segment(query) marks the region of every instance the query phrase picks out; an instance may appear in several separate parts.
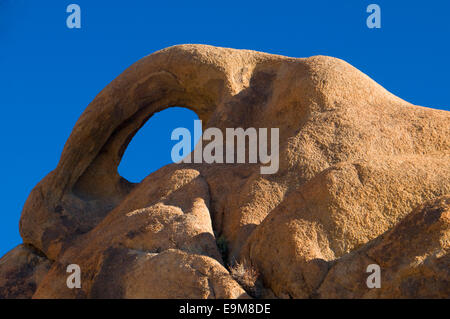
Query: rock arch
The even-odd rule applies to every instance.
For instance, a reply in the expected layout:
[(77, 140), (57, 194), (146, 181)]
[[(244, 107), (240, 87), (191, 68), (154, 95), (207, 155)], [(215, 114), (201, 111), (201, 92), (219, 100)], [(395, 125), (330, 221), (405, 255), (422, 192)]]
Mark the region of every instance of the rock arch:
[[(382, 234), (390, 230), (396, 236), (413, 232), (412, 223), (397, 224), (419, 204), (429, 203), (450, 192), (450, 141), (449, 112), (415, 106), (391, 94), (367, 76), (342, 60), (321, 56), (297, 59), (250, 51), (228, 49), (199, 45), (182, 45), (159, 51), (135, 63), (103, 90), (82, 114), (66, 144), (58, 166), (33, 189), (24, 207), (20, 224), (21, 238), (54, 263), (34, 296), (41, 297), (66, 297), (67, 289), (60, 278), (65, 275), (63, 265), (74, 260), (87, 269), (88, 283), (79, 297), (101, 296), (108, 281), (111, 259), (120, 280), (116, 290), (131, 288), (120, 297), (158, 297), (160, 275), (153, 276), (157, 289), (138, 288), (142, 274), (153, 274), (169, 261), (174, 266), (182, 265), (184, 273), (195, 273), (199, 290), (187, 294), (192, 297), (211, 297), (218, 289), (226, 293), (215, 296), (237, 297), (245, 294), (223, 266), (234, 258), (250, 260), (261, 272), (265, 286), (277, 296), (303, 298), (328, 294), (319, 288), (322, 283), (335, 288), (336, 296), (343, 296), (342, 287), (357, 287), (354, 296), (367, 295), (367, 287), (358, 285), (353, 276), (348, 283), (339, 282), (329, 270), (337, 262), (344, 266), (355, 250), (368, 248), (375, 242), (384, 242)], [(129, 141), (151, 115), (171, 106), (182, 106), (192, 109), (209, 128), (280, 127), (280, 170), (275, 174), (261, 177), (258, 164), (219, 165), (189, 164), (165, 166), (135, 186), (118, 176), (117, 167)], [(443, 231), (433, 237), (430, 251), (448, 255), (448, 229), (447, 196), (435, 202), (439, 209), (424, 209), (411, 221), (435, 223)], [(385, 259), (392, 272), (401, 267), (404, 271), (398, 282), (407, 283), (417, 264)], [(181, 273), (170, 272), (164, 291), (166, 297), (178, 296)], [(224, 236), (228, 245), (228, 260), (222, 260), (215, 244), (218, 235)], [(407, 250), (406, 260), (422, 260), (421, 250)], [(445, 274), (436, 272), (433, 276), (445, 286)], [(422, 227), (418, 236), (426, 236), (434, 226)], [(428, 296), (429, 286), (424, 286), (419, 296)], [(116, 265), (116, 256), (125, 263)], [(399, 292), (398, 296), (418, 294)]]
[(81, 115), (65, 145), (58, 166), (41, 181), (31, 193), (24, 207), (20, 224), (21, 235), (25, 242), (30, 243), (54, 257), (59, 252), (61, 239), (76, 233), (84, 233), (96, 224), (133, 189), (133, 185), (119, 175), (117, 169), (128, 144), (136, 133), (154, 113), (176, 106), (185, 107), (195, 112), (204, 123), (208, 122), (215, 112), (229, 99), (243, 90), (249, 85), (249, 77), (253, 68), (260, 62), (280, 59), (275, 56), (257, 52), (193, 45), (182, 45), (168, 48), (157, 52), (142, 59), (131, 66), (101, 91)]

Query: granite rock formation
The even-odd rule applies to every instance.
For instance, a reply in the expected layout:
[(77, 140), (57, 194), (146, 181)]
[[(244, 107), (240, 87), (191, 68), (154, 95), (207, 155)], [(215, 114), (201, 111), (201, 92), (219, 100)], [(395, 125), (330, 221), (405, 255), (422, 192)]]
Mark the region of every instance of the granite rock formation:
[[(32, 190), (22, 212), (20, 230), (24, 243), (0, 259), (0, 298), (246, 298), (251, 297), (308, 298), (449, 298), (450, 240), (449, 198), (450, 190), (450, 112), (412, 105), (391, 94), (367, 76), (342, 60), (324, 56), (292, 58), (251, 51), (196, 45), (179, 45), (156, 52), (135, 63), (99, 93), (78, 120), (64, 148), (59, 164)], [(139, 184), (130, 183), (118, 174), (117, 169), (129, 141), (153, 114), (173, 106), (186, 107), (196, 112), (206, 128), (279, 128), (280, 165), (277, 174), (261, 175), (260, 164), (170, 164), (151, 174)], [(229, 265), (245, 261), (258, 271), (260, 285), (258, 293), (246, 291), (230, 273)], [(368, 289), (366, 267), (373, 262), (381, 266), (382, 288)], [(77, 263), (81, 269), (81, 289), (68, 289), (66, 266)]]

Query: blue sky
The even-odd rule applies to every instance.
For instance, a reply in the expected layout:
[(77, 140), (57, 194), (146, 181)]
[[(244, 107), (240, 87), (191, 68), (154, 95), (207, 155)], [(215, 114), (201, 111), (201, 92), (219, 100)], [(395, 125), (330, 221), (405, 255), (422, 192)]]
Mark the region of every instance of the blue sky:
[[(32, 187), (57, 165), (63, 146), (80, 114), (101, 89), (135, 61), (155, 51), (171, 45), (186, 43), (198, 43), (262, 51), (296, 57), (304, 57), (320, 54), (342, 58), (361, 70), (393, 93), (414, 104), (450, 110), (450, 93), (448, 76), (450, 72), (450, 0), (415, 1), (411, 0), (381, 0), (251, 1), (150, 1), (76, 0), (68, 1), (0, 0), (0, 104), (3, 115), (0, 131), (2, 138), (2, 153), (0, 165), (3, 169), (0, 190), (2, 201), (0, 216), (0, 256), (21, 242), (18, 230), (18, 223), (22, 207)], [(171, 109), (155, 115), (137, 135), (128, 149), (119, 169), (123, 176), (133, 181), (138, 181), (156, 169), (170, 162), (170, 150), (175, 142), (170, 140), (170, 131), (176, 127), (192, 127), (196, 114), (184, 109)], [(368, 29), (366, 25), (366, 7), (373, 2), (381, 6), (382, 29)], [(82, 29), (68, 29), (66, 25), (66, 6), (76, 2), (81, 8)]]

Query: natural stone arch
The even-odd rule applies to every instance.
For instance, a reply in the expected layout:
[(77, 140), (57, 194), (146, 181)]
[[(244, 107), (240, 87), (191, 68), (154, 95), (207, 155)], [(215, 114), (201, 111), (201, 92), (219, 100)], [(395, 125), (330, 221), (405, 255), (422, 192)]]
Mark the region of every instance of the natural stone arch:
[[(215, 240), (220, 235), (225, 236), (229, 249), (228, 259), (248, 259), (264, 276), (264, 283), (277, 297), (315, 297), (334, 263), (379, 239), (418, 205), (449, 193), (449, 113), (412, 105), (394, 96), (361, 72), (339, 59), (320, 56), (297, 59), (254, 52), (193, 45), (170, 48), (156, 53), (136, 63), (105, 88), (82, 115), (67, 143), (57, 168), (34, 188), (24, 208), (21, 221), (21, 234), (26, 244), (31, 244), (55, 262), (34, 297), (66, 296), (64, 265), (75, 262), (88, 271), (85, 275), (92, 286), (84, 285), (85, 297), (100, 296), (108, 277), (101, 280), (102, 266), (109, 275), (108, 250), (112, 255), (141, 256), (130, 265), (119, 264), (117, 269), (123, 280), (117, 288), (125, 287), (130, 274), (138, 283), (143, 272), (134, 272), (137, 261), (147, 271), (160, 268), (166, 261), (146, 260), (147, 256), (166, 256), (176, 265), (181, 263), (189, 269), (204, 257), (207, 266), (221, 261)], [(155, 112), (174, 105), (192, 108), (208, 127), (280, 127), (280, 168), (277, 174), (261, 176), (258, 165), (169, 165), (152, 174), (134, 189), (117, 175), (117, 166), (128, 142), (145, 120)], [(166, 220), (171, 216), (182, 216), (181, 223), (175, 217), (163, 225), (151, 225), (155, 230), (165, 229), (163, 238), (140, 225), (148, 226), (151, 220)], [(176, 296), (180, 273), (168, 272), (172, 277), (168, 296)], [(442, 232), (433, 244), (445, 254), (448, 247), (442, 244), (448, 233)], [(213, 293), (206, 273), (202, 279), (205, 296)], [(243, 292), (232, 281), (227, 291), (238, 291), (230, 296), (239, 296)], [(403, 266), (406, 274), (416, 267), (409, 262)], [(407, 257), (416, 260), (419, 252), (413, 249)], [(140, 296), (140, 288), (124, 296)], [(449, 222), (441, 213), (443, 230)], [(184, 252), (194, 258), (186, 265)], [(330, 284), (338, 289), (342, 284), (333, 280)], [(392, 260), (393, 270), (398, 266), (398, 260)], [(403, 284), (409, 280), (407, 276), (399, 279)], [(220, 273), (228, 273), (221, 264)], [(399, 230), (409, 235), (410, 230)], [(145, 296), (154, 297), (154, 291)]]
[[(84, 233), (96, 224), (131, 191), (134, 186), (119, 175), (117, 169), (128, 143), (136, 133), (154, 113), (176, 106), (185, 107), (195, 112), (205, 124), (223, 102), (244, 89), (249, 83), (249, 75), (257, 62), (276, 60), (276, 56), (250, 51), (240, 51), (231, 49), (192, 45), (183, 45), (164, 49), (142, 59), (131, 66), (101, 91), (81, 115), (65, 145), (58, 166), (40, 182), (31, 193), (24, 207), (20, 225), (21, 234), (24, 240), (45, 251), (52, 250), (48, 253), (53, 256), (59, 252), (61, 239), (74, 233)], [(36, 226), (45, 224), (45, 227)]]

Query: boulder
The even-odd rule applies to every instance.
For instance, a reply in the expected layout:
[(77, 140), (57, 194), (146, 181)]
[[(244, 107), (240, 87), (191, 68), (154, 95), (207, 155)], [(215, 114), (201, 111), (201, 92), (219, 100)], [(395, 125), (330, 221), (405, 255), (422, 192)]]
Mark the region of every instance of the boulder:
[[(359, 249), (341, 258), (334, 263), (318, 290), (318, 295), (323, 298), (449, 298), (450, 292), (450, 196), (443, 196), (419, 206), (392, 229)], [(364, 270), (371, 264), (376, 264), (380, 266), (380, 288), (371, 289), (367, 288), (366, 279), (368, 275)]]

